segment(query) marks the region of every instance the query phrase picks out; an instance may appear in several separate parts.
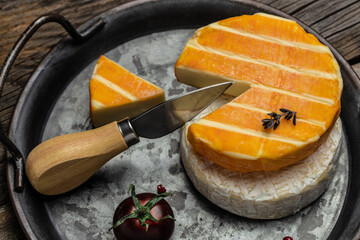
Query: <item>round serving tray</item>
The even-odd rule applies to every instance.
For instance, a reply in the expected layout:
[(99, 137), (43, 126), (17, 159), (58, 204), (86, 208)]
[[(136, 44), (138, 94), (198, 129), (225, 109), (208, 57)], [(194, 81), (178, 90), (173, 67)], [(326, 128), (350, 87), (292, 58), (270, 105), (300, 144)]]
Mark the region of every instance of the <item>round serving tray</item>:
[[(23, 193), (14, 191), (13, 163), (9, 162), (7, 170), (10, 195), (19, 220), (26, 235), (31, 239), (113, 239), (113, 233), (108, 231), (112, 221), (112, 215), (118, 203), (127, 196), (126, 190), (131, 183), (136, 184), (138, 192), (154, 191), (157, 184), (161, 183), (176, 195), (168, 200), (173, 207), (177, 221), (173, 239), (281, 239), (288, 234), (296, 239), (355, 239), (360, 223), (360, 179), (358, 175), (360, 171), (360, 150), (359, 146), (360, 126), (360, 100), (359, 96), (360, 82), (353, 70), (339, 53), (325, 40), (311, 29), (298, 21), (307, 31), (313, 34), (332, 50), (340, 65), (344, 82), (341, 117), (344, 125), (345, 136), (340, 155), (340, 163), (330, 187), (320, 199), (293, 216), (277, 220), (267, 221), (252, 220), (236, 216), (215, 206), (197, 192), (184, 172), (179, 155), (179, 131), (155, 140), (141, 139), (140, 143), (116, 157), (96, 173), (93, 177), (80, 187), (66, 194), (50, 197), (39, 195), (26, 180)], [(25, 158), (35, 146), (46, 139), (62, 134), (90, 129), (88, 83), (97, 59), (102, 53), (131, 71), (163, 88), (168, 98), (184, 94), (193, 89), (177, 82), (173, 71), (174, 65), (187, 39), (192, 36), (196, 28), (227, 17), (260, 12), (265, 12), (296, 20), (290, 16), (271, 7), (251, 1), (209, 0), (167, 0), (132, 2), (111, 10), (84, 24), (81, 28), (85, 29), (102, 17), (107, 23), (88, 40), (80, 44), (69, 38), (63, 40), (51, 51), (34, 72), (28, 82), (19, 100), (14, 112), (9, 135)]]

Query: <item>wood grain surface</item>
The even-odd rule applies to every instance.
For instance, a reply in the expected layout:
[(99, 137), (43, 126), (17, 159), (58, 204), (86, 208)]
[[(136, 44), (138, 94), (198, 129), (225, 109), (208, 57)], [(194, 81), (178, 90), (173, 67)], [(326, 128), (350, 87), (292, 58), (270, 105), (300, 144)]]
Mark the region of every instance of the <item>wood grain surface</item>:
[[(257, 0), (292, 15), (311, 27), (327, 39), (352, 65), (360, 76), (360, 0), (352, 0)], [(80, 0), (76, 1), (70, 0), (43, 0), (39, 1), (29, 0), (0, 0), (0, 62), (3, 62), (17, 39), (30, 23), (41, 15), (52, 12), (62, 14), (76, 27), (97, 15), (112, 8), (133, 0)], [(51, 48), (66, 35), (63, 29), (56, 24), (52, 23), (41, 28), (32, 38), (21, 53), (11, 71), (3, 91), (0, 104), (0, 116), (6, 130), (7, 129), (17, 100), (31, 73)], [(0, 239), (26, 239), (17, 220), (8, 195), (5, 170), (6, 162), (5, 151), (1, 146), (0, 153)]]
[(81, 185), (87, 180), (107, 162), (121, 152), (125, 151), (128, 147), (119, 129), (117, 122), (113, 121), (112, 123), (87, 131), (80, 132), (58, 136), (43, 142), (31, 151), (26, 160), (26, 174), (33, 187), (39, 192), (45, 195), (58, 195), (69, 191)]

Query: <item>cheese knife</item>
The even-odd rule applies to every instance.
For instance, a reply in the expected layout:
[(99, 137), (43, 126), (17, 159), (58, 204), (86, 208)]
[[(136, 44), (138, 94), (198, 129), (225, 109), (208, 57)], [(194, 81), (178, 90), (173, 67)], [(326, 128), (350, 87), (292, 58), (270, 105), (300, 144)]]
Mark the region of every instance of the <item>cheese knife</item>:
[(28, 156), (26, 163), (26, 174), (33, 187), (39, 192), (45, 195), (55, 195), (67, 192), (79, 186), (91, 177), (98, 169), (115, 156), (124, 151), (139, 141), (139, 136), (152, 139), (161, 137), (172, 132), (194, 117), (223, 93), (226, 89), (232, 85), (231, 81), (202, 88), (191, 92), (183, 96), (168, 100), (156, 106), (132, 119), (126, 118), (122, 120), (113, 122), (101, 127), (87, 131), (76, 133), (67, 134), (52, 138), (40, 144), (32, 150)]

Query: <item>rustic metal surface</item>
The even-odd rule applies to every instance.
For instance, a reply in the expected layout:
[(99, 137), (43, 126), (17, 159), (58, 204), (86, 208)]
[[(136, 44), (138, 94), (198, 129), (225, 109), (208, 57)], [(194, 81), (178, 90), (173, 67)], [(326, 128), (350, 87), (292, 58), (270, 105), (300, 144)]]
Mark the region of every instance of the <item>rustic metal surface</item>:
[[(346, 191), (348, 166), (346, 146), (342, 148), (339, 163), (336, 174), (330, 187), (318, 201), (294, 215), (283, 219), (268, 221), (251, 220), (237, 216), (223, 210), (212, 204), (195, 190), (185, 173), (179, 156), (179, 130), (162, 138), (153, 140), (144, 139), (125, 152), (116, 157), (104, 166), (99, 172), (80, 188), (65, 196), (56, 198), (46, 203), (51, 219), (58, 230), (64, 234), (67, 239), (107, 239), (112, 238), (112, 232), (107, 231), (112, 222), (113, 212), (120, 201), (128, 196), (126, 190), (131, 183), (135, 184), (138, 192), (150, 191), (155, 192), (156, 185), (161, 183), (170, 191), (176, 194), (167, 200), (173, 207), (177, 221), (173, 239), (281, 239), (288, 234), (296, 239), (310, 240), (315, 239), (326, 239), (334, 225), (340, 212)], [(177, 82), (174, 73), (174, 65), (187, 39), (193, 35), (194, 30), (176, 30), (151, 34), (128, 42), (105, 54), (109, 58), (117, 62), (134, 73), (156, 84), (164, 89), (168, 98), (180, 95), (191, 90), (191, 88)], [(80, 131), (91, 127), (89, 116), (89, 101), (88, 86), (95, 61), (78, 75), (65, 90), (54, 107), (43, 135), (43, 140), (62, 134)]]

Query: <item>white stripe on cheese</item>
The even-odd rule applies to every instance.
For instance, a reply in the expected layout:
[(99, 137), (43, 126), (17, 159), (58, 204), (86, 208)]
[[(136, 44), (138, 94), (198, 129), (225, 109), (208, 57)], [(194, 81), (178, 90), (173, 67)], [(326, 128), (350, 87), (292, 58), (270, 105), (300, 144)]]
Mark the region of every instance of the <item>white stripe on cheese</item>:
[(94, 99), (91, 99), (91, 105), (96, 109), (106, 108), (104, 107), (106, 106), (102, 103)]
[(237, 54), (237, 55), (227, 52), (223, 50), (217, 49), (210, 47), (206, 47), (199, 44), (196, 40), (192, 39), (190, 39), (187, 44), (188, 46), (198, 50), (202, 50), (207, 52), (212, 53), (226, 57), (231, 59), (235, 59), (237, 60), (250, 62), (255, 64), (264, 65), (270, 67), (279, 69), (293, 73), (307, 75), (316, 77), (320, 77), (332, 80), (337, 80), (338, 76), (339, 75), (335, 74), (315, 70), (309, 69), (297, 68), (293, 68), (272, 62), (260, 59), (254, 59), (250, 57), (243, 55)]
[[(235, 158), (245, 159), (250, 160), (256, 160), (260, 157), (257, 157), (241, 153), (237, 152), (229, 151), (222, 151), (222, 153), (228, 156)], [(199, 137), (198, 139), (203, 142), (207, 144), (208, 146), (213, 148), (213, 146), (211, 142), (203, 138), (201, 138)]]
[[(260, 108), (245, 104), (236, 102), (228, 102), (227, 105), (235, 107), (243, 108), (249, 110), (264, 113), (266, 114), (272, 112), (272, 110), (269, 110)], [(296, 121), (299, 122), (303, 122), (314, 125), (318, 126), (326, 130), (325, 123), (326, 122), (323, 122), (312, 119), (297, 118)]]
[(241, 159), (252, 160), (256, 160), (260, 157), (257, 157), (241, 153), (237, 152), (229, 151), (222, 151), (222, 153), (230, 157), (235, 158)]
[(272, 15), (265, 13), (260, 12), (253, 15), (259, 15), (269, 18), (271, 18), (287, 22), (291, 22), (296, 23), (296, 21), (289, 19), (280, 17), (273, 15)]
[(286, 40), (284, 40), (277, 38), (269, 36), (259, 34), (255, 34), (247, 32), (242, 30), (220, 25), (218, 22), (216, 22), (209, 25), (211, 28), (219, 30), (226, 32), (229, 32), (234, 34), (243, 36), (251, 38), (269, 42), (274, 43), (280, 45), (292, 47), (296, 48), (300, 48), (305, 50), (318, 52), (325, 53), (330, 53), (330, 51), (328, 47), (321, 45), (314, 45)]
[(279, 136), (274, 134), (270, 134), (250, 129), (245, 129), (232, 125), (204, 119), (200, 119), (196, 124), (202, 125), (215, 128), (221, 129), (227, 131), (243, 134), (257, 137), (270, 139), (270, 140), (282, 142), (294, 145), (299, 147), (304, 146), (304, 145), (318, 140), (320, 136), (317, 136), (305, 142), (306, 141), (301, 141), (296, 139)]
[(119, 93), (123, 96), (129, 99), (134, 102), (139, 100), (138, 99), (130, 93), (121, 88), (117, 85), (113, 83), (105, 78), (97, 74), (96, 73), (93, 77), (93, 78), (102, 83), (113, 90)]
[[(246, 90), (252, 87), (258, 86), (262, 86), (263, 89), (274, 91), (279, 88), (263, 85), (255, 81), (253, 82), (246, 80), (232, 78), (227, 76), (219, 75), (209, 71), (200, 71), (196, 69), (188, 67), (181, 65), (183, 66), (178, 66), (177, 69), (181, 69), (183, 70), (190, 71), (197, 74), (201, 74), (205, 73), (211, 77), (218, 77), (218, 83), (220, 83), (226, 81), (231, 81), (235, 83), (239, 83), (241, 85), (245, 85), (247, 84)], [(283, 90), (286, 94), (295, 97), (301, 96), (303, 98), (307, 99), (307, 100), (316, 102), (328, 105), (333, 105), (334, 101), (333, 100), (328, 98), (320, 97), (302, 92), (296, 92), (289, 90)], [(203, 79), (207, 79), (204, 77), (201, 79), (195, 79), (199, 82)], [(227, 93), (234, 96), (238, 96), (230, 93)], [(234, 88), (235, 84), (230, 88), (230, 89)], [(204, 87), (202, 86), (194, 86), (197, 87)], [(341, 80), (341, 84), (339, 83), (342, 87), (342, 82)], [(241, 93), (245, 92), (246, 91), (241, 91)], [(338, 90), (341, 91), (343, 90)]]
[(307, 100), (308, 101), (316, 102), (319, 103), (332, 106), (333, 104), (334, 106), (334, 101), (331, 99), (319, 97), (303, 93), (296, 93), (291, 91), (285, 90), (279, 89), (281, 88), (276, 88), (259, 84), (254, 84), (253, 87), (255, 88), (259, 88), (264, 89), (269, 91), (278, 92), (282, 94)]

